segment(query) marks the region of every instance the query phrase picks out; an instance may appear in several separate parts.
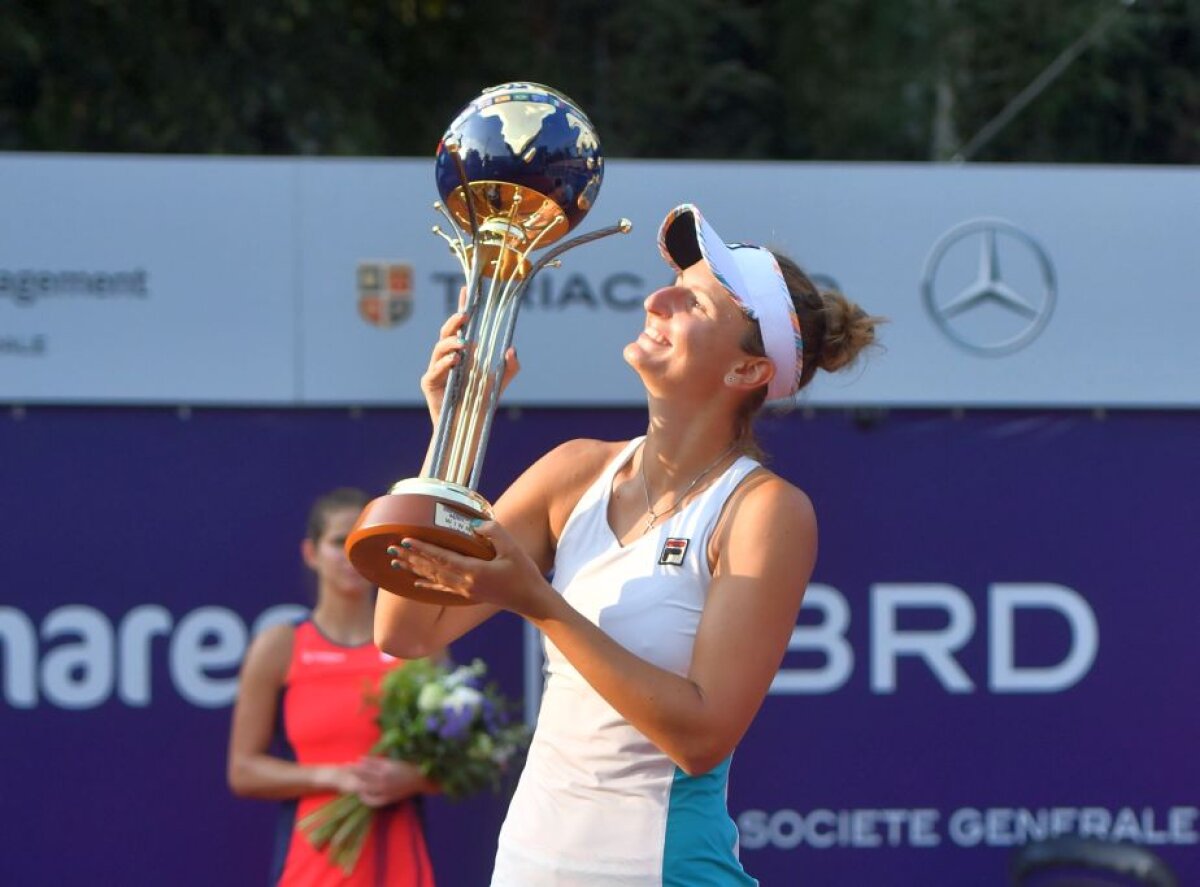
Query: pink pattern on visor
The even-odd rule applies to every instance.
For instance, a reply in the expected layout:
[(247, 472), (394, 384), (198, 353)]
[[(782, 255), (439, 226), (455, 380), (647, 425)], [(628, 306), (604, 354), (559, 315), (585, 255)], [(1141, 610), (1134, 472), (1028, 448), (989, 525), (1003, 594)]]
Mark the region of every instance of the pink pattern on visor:
[(738, 306), (758, 324), (767, 355), (775, 367), (775, 373), (767, 389), (767, 401), (789, 398), (798, 390), (802, 367), (803, 340), (797, 315), (777, 261), (769, 250), (754, 245), (724, 243), (694, 204), (682, 204), (668, 213), (659, 230), (659, 249), (666, 263), (679, 272), (701, 260), (705, 262), (719, 282), (729, 290)]

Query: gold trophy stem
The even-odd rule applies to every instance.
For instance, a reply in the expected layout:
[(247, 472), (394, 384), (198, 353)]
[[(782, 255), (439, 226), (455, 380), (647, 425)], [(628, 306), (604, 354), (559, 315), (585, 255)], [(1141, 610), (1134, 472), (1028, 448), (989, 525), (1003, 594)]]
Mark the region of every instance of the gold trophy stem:
[[(494, 261), (489, 289), (485, 302), (489, 306), (496, 306), (497, 312), (489, 312), (482, 322), (481, 339), (472, 355), (472, 369), (464, 403), (465, 423), (460, 423), (451, 442), (450, 469), (454, 482), (471, 488), (475, 462), (482, 460), (471, 458), (482, 450), (477, 447), (481, 419), (486, 421), (484, 402), (488, 389), (496, 387), (503, 373), (503, 359), (495, 354), (495, 342), (503, 327), (509, 320), (506, 301), (513, 277), (506, 280), (498, 300), (497, 294), (507, 253), (511, 248), (506, 237), (501, 242)], [(477, 261), (488, 261), (476, 255)], [(499, 378), (496, 372), (499, 362)]]
[[(472, 348), (469, 344), (463, 360), (451, 369), (448, 377), (441, 411), (432, 446), (432, 455), (426, 476), (448, 480), (448, 447), (454, 427), (458, 422), (459, 413), (457, 406), (462, 399), (464, 386), (470, 377), (467, 371), (468, 360), (472, 359)], [(481, 270), (476, 261), (467, 266), (467, 256), (462, 253), (457, 253), (466, 274), (468, 324), (463, 334), (468, 343), (474, 340), (474, 334), (480, 325), (479, 298), (479, 281)]]
[[(478, 482), (480, 467), (496, 399), (505, 369), (504, 357), (516, 318), (516, 297), (523, 288), (519, 282), (527, 257), (546, 230), (522, 251), (515, 247), (512, 231), (516, 229), (515, 222), (522, 200), (519, 191), (512, 201), (506, 222), (509, 229), (500, 238), (493, 266), (487, 304), (497, 306), (498, 313), (489, 316), (481, 352), (477, 352), (466, 409), (468, 419), (464, 433), (455, 437), (452, 459), (458, 481), (472, 490)], [(497, 342), (503, 342), (497, 352)]]
[[(520, 249), (509, 235), (501, 235), (493, 254), (477, 241), (471, 250), (452, 250), (459, 258), (466, 278), (468, 323), (464, 333), (466, 344), (463, 360), (450, 371), (427, 476), (476, 489), (504, 372), (504, 355), (511, 341), (522, 294), (536, 273), (573, 247), (631, 229), (629, 221), (623, 218), (619, 223), (556, 245), (533, 267), (521, 274), (529, 255), (552, 228), (548, 227)], [(490, 277), (485, 296), (484, 277)]]

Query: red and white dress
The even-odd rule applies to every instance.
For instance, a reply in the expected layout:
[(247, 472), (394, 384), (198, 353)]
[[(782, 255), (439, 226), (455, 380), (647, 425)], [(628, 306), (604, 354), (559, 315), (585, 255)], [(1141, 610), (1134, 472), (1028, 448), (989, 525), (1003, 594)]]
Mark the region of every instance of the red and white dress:
[[(379, 738), (375, 706), (368, 704), (365, 696), (377, 690), (381, 676), (403, 662), (378, 650), (372, 643), (346, 647), (327, 639), (310, 619), (296, 625), (291, 659), (281, 696), (277, 740), (282, 746), (279, 753), (304, 765), (343, 765), (365, 756)], [(315, 849), (296, 826), (304, 817), (337, 795), (323, 792), (283, 803), (271, 883), (280, 887), (375, 887), (435, 887), (417, 802), (412, 798), (378, 809), (358, 863), (350, 876), (331, 861), (325, 852)]]

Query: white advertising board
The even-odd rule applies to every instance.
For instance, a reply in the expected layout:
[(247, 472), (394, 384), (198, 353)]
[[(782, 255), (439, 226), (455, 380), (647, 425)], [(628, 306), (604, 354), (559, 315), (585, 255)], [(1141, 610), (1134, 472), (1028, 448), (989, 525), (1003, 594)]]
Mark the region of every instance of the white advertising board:
[[(1141, 168), (629, 161), (612, 160), (584, 232), (630, 217), (634, 232), (582, 246), (533, 280), (514, 335), (524, 369), (504, 399), (511, 404), (585, 406), (641, 403), (641, 388), (619, 353), (641, 328), (643, 296), (669, 279), (654, 242), (663, 214), (679, 202), (696, 202), (725, 237), (776, 247), (889, 322), (881, 331), (882, 348), (860, 370), (816, 380), (800, 397), (812, 405), (943, 406), (1200, 407), (1200, 248), (1200, 170)], [(452, 307), (462, 277), (456, 261), (430, 229), (437, 221), (432, 160), (221, 159), (7, 154), (0, 163), (9, 209), (0, 225), (0, 399), (10, 402), (415, 406), (421, 402), (417, 382), (438, 327)]]
[(0, 224), (0, 398), (16, 401), (221, 403), (288, 402), (296, 398), (294, 349), (297, 335), (293, 166), (256, 160), (203, 161), (138, 157), (23, 156), (0, 157), (0, 178), (9, 208)]

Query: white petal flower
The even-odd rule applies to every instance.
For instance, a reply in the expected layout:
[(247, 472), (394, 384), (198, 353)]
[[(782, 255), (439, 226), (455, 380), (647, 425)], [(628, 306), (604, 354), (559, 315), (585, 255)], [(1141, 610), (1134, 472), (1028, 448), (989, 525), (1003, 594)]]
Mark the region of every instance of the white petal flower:
[(446, 697), (444, 689), (437, 682), (429, 682), (422, 687), (418, 696), (417, 703), (418, 710), (424, 713), (431, 713), (437, 711), (442, 705)]
[(477, 711), (482, 704), (483, 696), (481, 692), (466, 685), (458, 685), (444, 699), (441, 704), (444, 709)]

